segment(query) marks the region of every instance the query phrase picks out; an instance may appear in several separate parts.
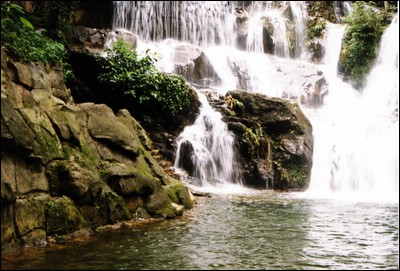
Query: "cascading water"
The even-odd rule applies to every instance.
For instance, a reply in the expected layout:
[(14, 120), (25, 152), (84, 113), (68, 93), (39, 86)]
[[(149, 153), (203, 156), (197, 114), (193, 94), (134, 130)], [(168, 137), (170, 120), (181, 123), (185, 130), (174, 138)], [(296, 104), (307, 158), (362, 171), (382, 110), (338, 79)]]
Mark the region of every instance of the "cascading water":
[[(327, 51), (326, 68), (331, 91), (325, 100), (324, 108), (316, 114), (308, 113), (314, 128), (314, 134), (315, 140), (312, 179), (307, 193), (324, 197), (342, 197), (348, 199), (398, 201), (398, 181), (399, 177), (398, 166), (399, 159), (398, 152), (398, 46), (398, 18), (396, 17), (383, 35), (378, 58), (368, 78), (366, 87), (361, 94), (356, 91), (336, 77), (336, 70), (339, 51)], [(340, 40), (344, 32), (339, 29), (330, 27), (327, 35), (334, 40)], [(397, 46), (393, 42), (397, 42)]]
[(177, 139), (177, 154), (174, 167), (184, 169), (190, 176), (194, 177), (194, 185), (203, 187), (212, 186), (217, 187), (228, 183), (241, 185), (241, 175), (240, 168), (236, 160), (234, 152), (234, 138), (228, 130), (226, 123), (221, 120), (222, 117), (220, 113), (213, 110), (207, 101), (207, 99), (202, 93), (198, 92), (200, 100), (202, 104), (199, 116), (193, 125), (187, 126)]
[[(158, 42), (169, 38), (205, 47), (214, 45), (235, 46), (238, 38), (235, 28), (242, 27), (246, 33), (246, 49), (250, 52), (264, 52), (263, 31), (263, 25), (267, 20), (271, 27), (273, 34), (271, 38), (274, 45), (274, 54), (289, 57), (289, 47), (294, 47), (294, 56), (300, 56), (304, 49), (305, 20), (307, 15), (304, 1), (250, 1), (250, 10), (243, 20), (244, 26), (239, 25), (233, 11), (237, 6), (243, 6), (245, 1), (114, 1), (113, 29), (123, 29), (128, 30), (137, 35), (145, 42)], [(287, 28), (295, 28), (293, 40), (291, 45), (287, 37)], [(293, 18), (292, 22), (288, 23), (289, 19), (285, 13), (289, 13)]]
[(343, 22), (343, 18), (352, 12), (352, 5), (351, 1), (333, 1), (334, 7), (334, 11), (336, 18), (339, 23)]
[[(248, 30), (246, 48), (246, 52), (255, 52), (260, 53), (268, 50), (268, 48), (264, 48), (265, 44), (264, 39), (264, 31), (269, 32), (273, 45), (273, 49), (272, 53), (277, 56), (288, 57), (290, 56), (290, 47), (294, 47), (292, 54), (295, 57), (305, 58), (304, 38), (307, 13), (304, 1), (268, 1), (264, 2), (256, 1), (252, 1), (250, 8), (248, 22)], [(294, 32), (292, 39), (288, 38), (287, 34), (291, 31)]]
[[(398, 92), (398, 57), (384, 57), (391, 49), (384, 46), (388, 40), (398, 40), (398, 36), (392, 38), (398, 31), (397, 18), (383, 36), (378, 61), (369, 77), (367, 85), (362, 94), (337, 77), (337, 63), (345, 25), (327, 24), (327, 35), (324, 64), (318, 65), (307, 62), (304, 56), (305, 2), (278, 2), (280, 3), (252, 1), (247, 15), (248, 19), (244, 26), (247, 30), (246, 44), (247, 51), (236, 47), (235, 21), (233, 13), (235, 2), (210, 2), (206, 1), (174, 2), (158, 2), (152, 1), (129, 3), (116, 1), (115, 6), (116, 14), (113, 28), (123, 27), (130, 30), (147, 43), (141, 47), (153, 48), (164, 53), (164, 70), (171, 72), (173, 66), (168, 59), (173, 59), (173, 48), (178, 40), (200, 45), (221, 80), (221, 84), (215, 88), (223, 95), (230, 89), (240, 88), (277, 97), (300, 98), (304, 90), (305, 80), (313, 74), (312, 70), (322, 70), (330, 90), (324, 97), (323, 105), (318, 108), (301, 107), (313, 125), (314, 141), (314, 159), (310, 186), (306, 194), (327, 197), (333, 196), (337, 197), (365, 195), (371, 200), (381, 197), (398, 199)], [(177, 168), (186, 167), (192, 176), (198, 179), (201, 185), (220, 184), (224, 182), (240, 183), (240, 173), (235, 171), (234, 140), (221, 122), (221, 116), (211, 109), (206, 99), (202, 98), (202, 106), (199, 118), (193, 126), (187, 127), (178, 139)], [(288, 58), (289, 52), (288, 32), (294, 30), (287, 27), (287, 19), (284, 10), (285, 5), (290, 5), (295, 28), (296, 60)], [(263, 53), (265, 41), (260, 38), (265, 30), (261, 27), (267, 18), (272, 24), (275, 56)], [(181, 157), (181, 146), (189, 142), (194, 152), (189, 152), (192, 157), (189, 167), (182, 164)], [(166, 23), (160, 23), (161, 17), (170, 18)], [(166, 42), (165, 38), (172, 38), (176, 40)], [(218, 139), (214, 133), (224, 135)]]
[[(163, 60), (159, 66), (163, 71), (172, 72), (171, 59), (173, 59), (173, 50), (167, 49), (177, 45), (176, 40), (197, 44), (205, 48), (216, 47), (223, 48), (215, 45), (223, 45), (227, 48), (234, 48), (237, 37), (233, 30), (238, 26), (234, 24), (235, 17), (232, 11), (238, 3), (230, 1), (226, 2), (196, 1), (183, 2), (177, 1), (156, 1), (136, 2), (114, 1), (114, 16), (113, 29), (128, 29), (139, 36), (138, 51), (145, 47), (150, 48), (163, 53)], [(182, 168), (198, 181), (201, 186), (224, 184), (228, 183), (241, 184), (240, 167), (236, 161), (234, 147), (234, 138), (228, 131), (225, 124), (221, 119), (221, 115), (212, 109), (202, 94), (198, 91), (199, 96), (202, 97), (202, 105), (200, 115), (194, 125), (185, 128), (184, 132), (177, 138), (177, 155), (175, 165), (176, 170)], [(288, 43), (286, 37), (286, 21), (281, 15), (287, 5), (286, 3), (274, 17), (278, 24), (274, 24), (274, 42), (277, 52), (289, 56)], [(260, 18), (255, 32), (253, 25), (248, 26), (247, 44), (251, 43), (252, 37), (262, 37), (262, 28)], [(259, 39), (253, 49), (248, 46), (247, 50), (263, 52), (263, 43)], [(182, 156), (188, 148), (193, 148), (193, 152), (189, 156)], [(272, 9), (271, 0), (267, 5)], [(259, 12), (260, 8), (256, 8), (253, 12)], [(168, 38), (175, 39), (169, 41), (165, 43)], [(253, 2), (257, 7), (259, 2)], [(264, 6), (261, 11), (266, 11)], [(254, 17), (250, 16), (246, 19)]]
[(295, 57), (299, 57), (301, 59), (306, 60), (307, 58), (306, 50), (305, 45), (305, 41), (306, 25), (308, 14), (307, 16), (307, 11), (306, 6), (304, 1), (289, 1), (292, 13), (294, 18), (295, 28), (295, 51), (294, 53)]
[(233, 45), (233, 25), (234, 16), (232, 13), (232, 1), (114, 1), (114, 14), (113, 29), (121, 28), (126, 29), (139, 36), (142, 40), (147, 42), (151, 41), (155, 42), (170, 38), (194, 44), (203, 45), (222, 44)]

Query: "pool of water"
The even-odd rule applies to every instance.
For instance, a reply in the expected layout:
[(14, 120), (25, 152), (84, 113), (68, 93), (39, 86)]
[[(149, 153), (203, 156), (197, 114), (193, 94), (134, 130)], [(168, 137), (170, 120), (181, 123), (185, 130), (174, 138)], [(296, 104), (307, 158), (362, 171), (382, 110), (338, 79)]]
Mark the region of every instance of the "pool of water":
[(12, 255), (2, 256), (2, 269), (117, 269), (121, 270), (134, 269), (366, 269), (399, 269), (399, 203), (384, 203), (358, 202), (304, 198), (295, 193), (255, 192), (253, 193), (238, 193), (229, 195), (217, 194), (210, 197), (199, 197), (197, 205), (180, 219), (168, 220), (142, 224), (128, 228), (98, 233), (85, 242), (64, 243), (56, 246), (52, 245), (42, 248), (25, 248)]

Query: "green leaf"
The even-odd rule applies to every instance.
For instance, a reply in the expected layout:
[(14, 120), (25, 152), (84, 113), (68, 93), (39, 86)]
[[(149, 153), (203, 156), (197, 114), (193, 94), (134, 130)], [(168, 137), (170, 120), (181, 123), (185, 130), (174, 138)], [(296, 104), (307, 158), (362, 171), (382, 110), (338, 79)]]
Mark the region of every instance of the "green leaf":
[(34, 30), (34, 28), (32, 24), (26, 19), (23, 17), (19, 17), (20, 20), (24, 25), (25, 26), (30, 29)]

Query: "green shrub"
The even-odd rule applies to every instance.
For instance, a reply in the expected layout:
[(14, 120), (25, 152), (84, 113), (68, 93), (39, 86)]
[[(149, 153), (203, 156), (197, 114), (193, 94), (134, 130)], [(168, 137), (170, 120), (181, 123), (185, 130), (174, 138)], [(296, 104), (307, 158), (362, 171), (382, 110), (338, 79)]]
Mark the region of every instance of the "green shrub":
[(139, 57), (135, 49), (129, 49), (128, 44), (119, 38), (110, 49), (106, 49), (106, 56), (102, 61), (101, 69), (98, 78), (101, 83), (113, 92), (113, 95), (126, 95), (141, 105), (148, 108), (149, 112), (154, 111), (155, 108), (162, 113), (164, 117), (171, 118), (175, 117), (189, 109), (192, 99), (189, 89), (183, 77), (168, 75), (157, 71), (155, 64), (158, 56), (152, 55), (147, 51), (145, 56)]
[(353, 12), (343, 20), (349, 25), (347, 25), (346, 32), (343, 41), (339, 64), (344, 75), (349, 76), (353, 82), (355, 87), (359, 89), (362, 88), (366, 75), (368, 74), (374, 62), (381, 37), (385, 28), (389, 23), (388, 14), (372, 8), (368, 6), (365, 2), (359, 1), (354, 3), (353, 8)]
[[(25, 14), (22, 8), (15, 4), (6, 3), (1, 6), (1, 46), (8, 52), (10, 56), (19, 61), (26, 62), (32, 61), (47, 64), (62, 64), (66, 65), (67, 51), (62, 43), (51, 40), (35, 30), (32, 24), (25, 18)], [(70, 70), (64, 68), (64, 73), (67, 77), (71, 75)]]

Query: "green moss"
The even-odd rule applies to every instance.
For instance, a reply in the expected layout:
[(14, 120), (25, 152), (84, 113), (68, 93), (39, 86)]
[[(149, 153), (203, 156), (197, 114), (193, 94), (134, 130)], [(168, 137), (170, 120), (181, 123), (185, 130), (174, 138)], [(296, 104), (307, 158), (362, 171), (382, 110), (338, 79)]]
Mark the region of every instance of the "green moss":
[(67, 214), (65, 206), (63, 204), (55, 202), (56, 201), (49, 201), (46, 207), (46, 230), (49, 234), (58, 233), (65, 233), (68, 231)]
[(68, 146), (63, 144), (62, 147), (62, 153), (64, 158), (68, 160), (70, 158), (71, 154), (70, 147)]
[(100, 197), (100, 205), (101, 205), (107, 208), (108, 221), (113, 224), (118, 222), (121, 221), (131, 219), (131, 215), (122, 197), (116, 194), (115, 192), (111, 191), (112, 192), (107, 192), (103, 193)]
[(245, 107), (243, 103), (238, 100), (234, 98), (230, 95), (227, 95), (225, 98), (225, 104), (226, 104), (228, 109), (231, 116), (237, 116), (235, 115), (241, 116), (245, 109)]
[(167, 193), (171, 201), (175, 203), (179, 204), (179, 201), (178, 194), (181, 188), (177, 185), (172, 185), (174, 186), (170, 186), (167, 190)]
[(55, 136), (50, 135), (48, 132), (41, 129), (41, 131), (36, 133), (36, 139), (39, 143), (41, 147), (41, 153), (43, 157), (44, 161), (49, 161), (56, 157), (62, 157), (63, 155), (61, 150), (62, 150), (60, 143), (57, 137)]
[(85, 222), (80, 212), (75, 206), (74, 202), (70, 198), (63, 196), (64, 197), (57, 198), (51, 201), (49, 201), (46, 207), (46, 230), (48, 234), (65, 234), (79, 229), (85, 226)]
[(161, 209), (157, 210), (156, 215), (156, 216), (160, 216), (167, 219), (175, 218), (177, 215), (177, 211), (172, 205), (168, 205)]
[(89, 147), (86, 143), (81, 141), (80, 146), (82, 154), (87, 158), (92, 161), (94, 161), (95, 160)]
[(108, 170), (100, 170), (99, 173), (100, 171), (100, 176), (102, 181), (106, 183), (107, 183), (110, 178), (111, 178), (112, 174), (112, 172)]
[(184, 207), (189, 209), (193, 207), (193, 203), (190, 197), (189, 190), (181, 183), (176, 183), (174, 184), (166, 187), (167, 193), (171, 201), (177, 204), (181, 205), (185, 206)]
[(85, 141), (81, 140), (80, 143), (80, 153), (75, 153), (74, 156), (75, 160), (81, 167), (89, 169), (96, 169), (96, 159), (92, 152), (90, 148), (86, 143)]

